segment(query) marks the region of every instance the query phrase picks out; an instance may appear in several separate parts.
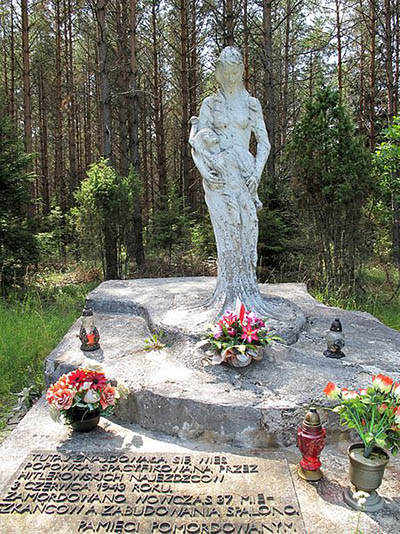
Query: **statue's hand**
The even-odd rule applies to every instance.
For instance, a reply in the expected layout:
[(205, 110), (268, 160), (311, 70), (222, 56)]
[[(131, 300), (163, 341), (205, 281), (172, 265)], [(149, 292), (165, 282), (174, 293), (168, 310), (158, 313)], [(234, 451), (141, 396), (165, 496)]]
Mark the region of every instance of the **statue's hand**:
[(205, 181), (207, 185), (211, 190), (215, 190), (220, 189), (225, 185), (225, 183), (224, 179), (216, 174), (212, 173), (208, 173), (204, 178)]
[(253, 175), (246, 180), (246, 185), (249, 191), (252, 195), (255, 195), (257, 191), (258, 186), (258, 182), (257, 178)]

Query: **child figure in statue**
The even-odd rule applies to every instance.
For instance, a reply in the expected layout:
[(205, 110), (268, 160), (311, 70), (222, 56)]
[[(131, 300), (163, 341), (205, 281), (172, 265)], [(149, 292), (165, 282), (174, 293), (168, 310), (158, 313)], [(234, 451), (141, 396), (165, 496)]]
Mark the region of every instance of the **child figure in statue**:
[[(233, 169), (236, 169), (244, 179), (246, 184), (248, 179), (253, 176), (255, 167), (254, 158), (249, 151), (237, 150), (233, 147), (223, 149), (216, 133), (210, 128), (203, 128), (196, 133), (189, 141), (195, 152), (200, 158), (201, 163), (196, 161), (197, 166), (205, 165), (204, 174), (205, 186), (212, 190), (221, 189), (226, 186), (230, 186), (229, 176)], [(249, 192), (257, 210), (262, 209), (262, 203), (258, 196), (257, 189)], [(198, 121), (197, 117), (192, 117), (191, 121), (194, 126)], [(196, 130), (192, 129), (192, 133)]]

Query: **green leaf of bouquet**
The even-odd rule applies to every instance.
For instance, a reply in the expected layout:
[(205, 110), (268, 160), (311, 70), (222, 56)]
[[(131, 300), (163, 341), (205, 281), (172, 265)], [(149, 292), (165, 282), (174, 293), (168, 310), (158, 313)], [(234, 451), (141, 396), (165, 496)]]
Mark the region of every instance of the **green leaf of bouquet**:
[(365, 435), (365, 440), (367, 444), (372, 443), (370, 442), (374, 440), (374, 435), (370, 432)]
[(385, 448), (386, 444), (386, 439), (382, 438), (384, 437), (380, 437), (375, 440), (377, 445), (382, 448)]
[(241, 352), (243, 354), (245, 353), (247, 348), (246, 345), (240, 344), (242, 345), (238, 345), (237, 347), (240, 353)]

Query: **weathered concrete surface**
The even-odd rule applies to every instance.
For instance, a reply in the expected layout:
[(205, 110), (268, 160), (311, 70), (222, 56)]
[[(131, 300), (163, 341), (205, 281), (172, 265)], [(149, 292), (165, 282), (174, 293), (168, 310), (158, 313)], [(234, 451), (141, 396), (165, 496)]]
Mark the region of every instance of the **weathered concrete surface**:
[[(289, 346), (278, 344), (269, 347), (263, 360), (241, 369), (210, 365), (210, 361), (194, 339), (178, 326), (166, 325), (165, 316), (184, 303), (197, 302), (211, 294), (215, 279), (192, 279), (134, 280), (103, 283), (89, 295), (88, 302), (99, 314), (97, 322), (101, 335), (102, 350), (89, 355), (101, 362), (107, 375), (125, 384), (130, 392), (126, 401), (121, 403), (118, 414), (121, 419), (138, 424), (145, 428), (171, 434), (179, 437), (233, 445), (249, 448), (256, 447), (287, 446), (295, 442), (295, 430), (302, 421), (307, 405), (322, 398), (322, 391), (329, 379), (348, 389), (364, 386), (371, 381), (371, 375), (382, 372), (396, 378), (400, 364), (400, 333), (385, 326), (369, 314), (361, 312), (350, 312), (324, 306), (311, 298), (303, 284), (260, 285), (262, 294), (291, 301), (306, 319), (303, 330), (299, 333), (297, 342)], [(80, 326), (77, 322), (46, 361), (46, 377), (48, 382), (54, 380), (62, 373), (85, 362), (76, 337)], [(346, 338), (345, 358), (341, 360), (326, 359), (322, 354), (326, 347), (325, 335), (333, 319), (338, 316), (341, 320)], [(154, 331), (167, 329), (167, 347), (160, 351), (143, 351), (144, 340), (150, 333), (149, 327)], [(333, 442), (341, 435), (336, 415), (320, 412), (330, 431), (329, 437)]]
[[(215, 309), (205, 305), (213, 292), (216, 281), (214, 277), (193, 277), (189, 278), (145, 279), (109, 281), (103, 283), (90, 293), (86, 303), (96, 311), (102, 313), (127, 313), (143, 317), (151, 328), (163, 329), (174, 334), (179, 333), (190, 338), (201, 339), (205, 331), (215, 320)], [(274, 313), (274, 319), (270, 319), (269, 324), (287, 343), (291, 344), (297, 341), (299, 333), (306, 327), (306, 319), (301, 309), (287, 298), (283, 298), (278, 294), (266, 294), (262, 292), (265, 303)], [(261, 291), (266, 286), (260, 285)]]
[[(355, 533), (359, 513), (349, 509), (342, 500), (342, 491), (348, 484), (348, 462), (345, 452), (348, 444), (344, 442), (326, 447), (322, 454), (324, 478), (316, 483), (307, 483), (296, 476), (296, 468), (301, 456), (294, 446), (276, 452), (259, 449), (250, 449), (245, 451), (224, 445), (207, 444), (149, 432), (137, 426), (121, 422), (116, 419), (110, 421), (102, 418), (97, 429), (85, 434), (73, 432), (70, 428), (53, 422), (50, 418), (46, 403), (43, 399), (34, 406), (0, 447), (0, 492), (2, 492), (27, 455), (31, 452), (40, 449), (63, 453), (107, 451), (117, 453), (127, 452), (154, 453), (174, 453), (211, 452), (237, 454), (239, 463), (242, 455), (288, 460), (292, 477), (281, 480), (282, 486), (294, 484), (295, 489), (304, 521), (306, 534)], [(397, 532), (400, 519), (400, 458), (392, 458), (385, 473), (384, 479), (379, 491), (385, 502), (383, 510), (377, 513), (360, 515), (360, 531), (364, 534), (392, 534)], [(8, 528), (3, 515), (0, 520), (0, 534), (23, 534), (21, 530), (13, 531)], [(269, 489), (266, 484), (265, 493)]]

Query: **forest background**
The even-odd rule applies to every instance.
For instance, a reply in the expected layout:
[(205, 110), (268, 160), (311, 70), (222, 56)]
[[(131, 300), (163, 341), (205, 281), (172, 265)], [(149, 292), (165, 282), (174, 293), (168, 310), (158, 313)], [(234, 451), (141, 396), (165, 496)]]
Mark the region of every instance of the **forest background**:
[[(200, 102), (218, 88), (213, 75), (216, 58), (224, 46), (235, 45), (243, 51), (245, 87), (261, 101), (272, 150), (258, 191), (264, 206), (259, 215), (258, 277), (261, 282), (305, 281), (314, 295), (328, 303), (369, 310), (391, 326), (400, 329), (399, 277), (400, 253), (400, 123), (397, 118), (399, 97), (400, 0), (34, 0), (0, 0), (0, 281), (2, 297), (0, 345), (3, 379), (0, 394), (37, 382), (42, 359), (76, 315), (88, 289), (102, 279), (216, 274), (216, 254), (213, 234), (203, 197), (202, 182), (191, 158), (188, 140), (191, 116), (198, 114)], [(45, 334), (36, 347), (29, 332), (38, 328)], [(17, 353), (27, 357), (17, 370), (13, 362)]]

